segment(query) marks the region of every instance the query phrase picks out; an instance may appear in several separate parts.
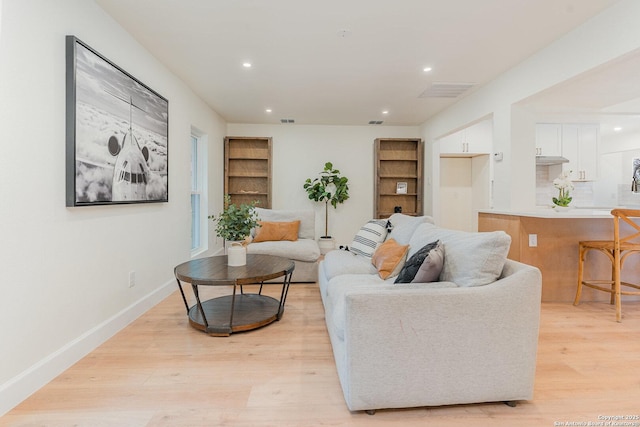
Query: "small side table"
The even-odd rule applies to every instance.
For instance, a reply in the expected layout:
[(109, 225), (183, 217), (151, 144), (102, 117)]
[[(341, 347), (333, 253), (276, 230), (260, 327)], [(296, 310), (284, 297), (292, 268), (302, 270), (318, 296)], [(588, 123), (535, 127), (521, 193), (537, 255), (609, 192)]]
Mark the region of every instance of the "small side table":
[[(174, 272), (187, 312), (191, 326), (212, 336), (228, 336), (232, 333), (256, 329), (281, 319), (292, 275), (295, 265), (293, 261), (285, 258), (269, 255), (247, 254), (247, 265), (235, 267), (227, 265), (227, 256), (214, 256), (185, 262), (175, 267)], [(199, 295), (199, 286), (233, 286), (233, 294), (211, 299), (203, 302)], [(265, 281), (283, 276), (282, 287), (279, 300), (261, 293)], [(189, 308), (182, 282), (190, 283), (196, 300), (195, 304)], [(244, 293), (243, 285), (260, 284), (258, 293)], [(268, 283), (270, 287), (279, 283)]]

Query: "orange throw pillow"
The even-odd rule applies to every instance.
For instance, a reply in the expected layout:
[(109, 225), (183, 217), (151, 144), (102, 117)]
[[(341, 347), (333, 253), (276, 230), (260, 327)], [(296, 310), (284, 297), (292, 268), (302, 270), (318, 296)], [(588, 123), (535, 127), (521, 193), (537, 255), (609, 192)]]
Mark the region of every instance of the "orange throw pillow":
[(275, 241), (284, 241), (282, 240), (295, 241), (298, 239), (298, 234), (300, 223), (299, 219), (298, 221), (284, 222), (275, 222), (259, 221), (261, 227), (257, 228), (255, 237), (254, 237), (253, 242)]
[(404, 265), (409, 248), (409, 245), (399, 245), (394, 239), (390, 238), (380, 245), (376, 250), (372, 257), (372, 263), (376, 268), (381, 278), (384, 279), (398, 275)]

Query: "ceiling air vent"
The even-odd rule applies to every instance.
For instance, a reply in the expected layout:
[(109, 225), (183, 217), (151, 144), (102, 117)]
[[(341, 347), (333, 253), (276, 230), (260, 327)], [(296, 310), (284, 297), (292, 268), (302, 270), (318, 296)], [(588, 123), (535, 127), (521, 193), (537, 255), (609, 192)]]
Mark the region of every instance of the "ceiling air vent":
[(367, 123), (370, 125), (380, 125), (384, 122), (381, 120), (372, 120)]
[(474, 86), (474, 83), (442, 83), (434, 82), (431, 86), (420, 94), (418, 98), (456, 98)]
[(291, 124), (295, 123), (295, 120), (293, 119), (280, 119), (281, 123), (284, 124)]

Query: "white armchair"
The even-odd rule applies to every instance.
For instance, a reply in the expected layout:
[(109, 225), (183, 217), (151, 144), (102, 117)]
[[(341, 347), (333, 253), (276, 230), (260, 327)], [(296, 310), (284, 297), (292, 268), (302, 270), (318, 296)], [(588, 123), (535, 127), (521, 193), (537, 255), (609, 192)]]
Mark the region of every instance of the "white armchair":
[[(294, 260), (295, 268), (292, 278), (292, 282), (316, 282), (317, 276), (318, 260), (320, 256), (320, 250), (315, 237), (315, 213), (310, 210), (279, 210), (256, 208), (256, 212), (261, 221), (276, 222), (287, 222), (299, 220), (300, 222), (297, 241), (266, 241), (247, 244), (247, 254), (262, 254), (279, 256)], [(252, 237), (255, 237), (255, 230), (252, 230)]]

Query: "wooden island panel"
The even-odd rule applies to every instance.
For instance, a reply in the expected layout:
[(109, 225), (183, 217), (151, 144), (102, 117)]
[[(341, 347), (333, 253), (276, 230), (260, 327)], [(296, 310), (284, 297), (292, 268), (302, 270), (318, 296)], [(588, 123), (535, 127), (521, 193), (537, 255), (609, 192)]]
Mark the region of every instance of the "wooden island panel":
[[(538, 267), (542, 273), (542, 302), (573, 302), (577, 285), (578, 263), (578, 242), (582, 240), (604, 240), (611, 239), (613, 235), (613, 218), (561, 218), (550, 218), (501, 214), (480, 213), (478, 219), (478, 231), (502, 230), (511, 236), (512, 242), (508, 258)], [(587, 255), (585, 267), (585, 277), (610, 277), (611, 273), (610, 263), (604, 255), (593, 252)], [(631, 256), (625, 265), (622, 278), (632, 282), (637, 282), (640, 275), (640, 257), (633, 260)], [(583, 287), (581, 302), (610, 300), (610, 294)], [(529, 234), (537, 234), (537, 247), (529, 247)], [(638, 300), (638, 297), (624, 296), (623, 300)]]

